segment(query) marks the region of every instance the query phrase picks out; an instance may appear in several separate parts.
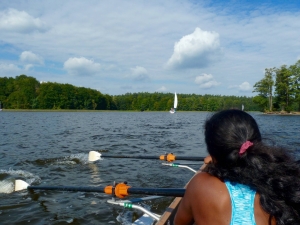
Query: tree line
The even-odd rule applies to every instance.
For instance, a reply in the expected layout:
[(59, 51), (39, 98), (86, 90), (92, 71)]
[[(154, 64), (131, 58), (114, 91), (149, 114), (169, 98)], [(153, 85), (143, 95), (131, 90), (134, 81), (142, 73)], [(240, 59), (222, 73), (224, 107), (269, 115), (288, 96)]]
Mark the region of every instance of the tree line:
[(48, 82), (40, 83), (36, 78), (24, 75), (21, 75), (14, 78), (8, 77), (0, 78), (0, 99), (3, 108), (12, 109), (78, 109), (97, 110), (116, 109), (113, 104), (112, 97), (108, 95), (105, 95), (96, 90), (90, 89), (91, 88), (78, 87), (68, 84), (63, 84), (52, 82)]
[[(174, 93), (149, 93), (145, 92), (139, 93), (127, 93), (123, 95), (112, 95), (103, 94), (99, 91), (90, 88), (78, 87), (68, 84), (62, 84), (54, 82), (45, 82), (41, 83), (34, 78), (23, 74), (14, 78), (10, 77), (0, 77), (0, 99), (2, 108), (11, 109), (54, 109), (95, 110), (122, 110), (145, 111), (167, 111), (173, 107)], [(216, 111), (224, 109), (234, 108), (241, 109), (242, 104), (247, 111), (256, 111), (264, 109), (254, 102), (252, 97), (240, 96), (203, 95), (190, 94), (178, 94), (178, 111)]]
[(274, 67), (272, 68), (266, 68), (264, 77), (254, 85), (254, 92), (259, 94), (253, 98), (253, 101), (261, 108), (268, 112), (277, 111), (285, 111), (289, 112), (294, 111), (300, 111), (300, 59), (294, 64), (289, 66), (283, 65), (279, 68)]

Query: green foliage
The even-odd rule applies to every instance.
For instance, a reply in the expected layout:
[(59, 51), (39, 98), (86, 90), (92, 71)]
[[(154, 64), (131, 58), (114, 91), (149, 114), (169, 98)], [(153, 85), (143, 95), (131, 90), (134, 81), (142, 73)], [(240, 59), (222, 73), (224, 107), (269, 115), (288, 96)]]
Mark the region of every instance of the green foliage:
[[(259, 105), (262, 109), (266, 110), (268, 105), (269, 111), (277, 110), (281, 110), (289, 112), (292, 111), (300, 111), (300, 59), (293, 65), (289, 66), (283, 65), (279, 68), (273, 68), (265, 70), (265, 77), (254, 85), (254, 92), (258, 92), (259, 94), (253, 98), (254, 102)], [(273, 94), (273, 89), (275, 90)]]
[(282, 68), (276, 70), (276, 84), (275, 82), (276, 90), (276, 100), (279, 104), (281, 106), (281, 110), (285, 110), (290, 111), (291, 109), (291, 103), (293, 102), (293, 98), (295, 93), (293, 92), (292, 75), (293, 75), (291, 70), (285, 65), (284, 65), (280, 67)]
[(253, 99), (253, 102), (266, 111), (268, 102), (268, 98), (264, 97), (265, 96), (257, 95), (259, 96), (255, 96)]
[(274, 78), (274, 73), (276, 70), (276, 68), (272, 68), (268, 69), (265, 69), (265, 77), (261, 80), (259, 82), (255, 83), (253, 92), (258, 92), (260, 96), (256, 96), (254, 102), (258, 104), (258, 105), (266, 110), (266, 109), (268, 105), (269, 111), (272, 111), (273, 103), (273, 89), (274, 83), (273, 76)]
[[(78, 87), (68, 84), (62, 84), (51, 82), (39, 83), (35, 78), (24, 75), (20, 75), (15, 78), (0, 78), (0, 98), (3, 108), (20, 109), (74, 109), (78, 110), (82, 109), (91, 110), (122, 110), (145, 111), (167, 111), (173, 107), (174, 93), (149, 93), (145, 92), (139, 93), (127, 93), (123, 95), (112, 96), (103, 94), (99, 91), (88, 88)], [(224, 109), (235, 108), (241, 109), (242, 104), (245, 106), (245, 110), (252, 111), (260, 110), (260, 107), (253, 102), (251, 97), (224, 96), (214, 95), (178, 94), (178, 111), (216, 111)]]
[[(253, 102), (251, 97), (224, 96), (216, 95), (206, 95), (184, 94), (178, 94), (178, 111), (218, 111), (218, 110), (234, 108), (241, 109), (241, 106), (244, 105), (246, 110), (251, 111), (257, 111), (261, 109)], [(122, 110), (149, 111), (169, 111), (171, 107), (173, 107), (174, 93), (145, 93), (128, 93), (124, 95), (117, 95), (113, 97), (115, 104), (116, 102), (117, 109)]]
[(21, 76), (17, 76), (15, 79), (9, 78), (5, 78), (7, 77), (2, 78), (1, 85), (4, 89), (2, 91), (4, 97), (5, 95), (5, 99), (3, 101), (4, 106), (8, 108), (19, 109), (26, 109), (33, 108), (34, 99), (38, 96), (36, 92), (39, 87), (39, 83), (35, 78), (26, 76), (27, 75), (19, 75)]
[(88, 88), (78, 87), (68, 84), (62, 84), (50, 82), (42, 83), (40, 84), (35, 78), (24, 75), (20, 75), (15, 78), (0, 78), (0, 98), (3, 108), (18, 109), (77, 109), (100, 110), (105, 110), (116, 109), (116, 107), (112, 97), (108, 95), (104, 95), (98, 91)]

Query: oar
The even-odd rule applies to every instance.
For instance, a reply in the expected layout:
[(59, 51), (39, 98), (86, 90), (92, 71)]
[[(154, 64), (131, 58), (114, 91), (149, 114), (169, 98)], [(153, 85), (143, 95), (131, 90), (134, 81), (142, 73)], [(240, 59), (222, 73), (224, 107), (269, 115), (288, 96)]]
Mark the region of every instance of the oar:
[(197, 171), (190, 167), (186, 165), (181, 165), (177, 163), (162, 163), (162, 165), (164, 165), (174, 167), (186, 168), (194, 172), (195, 174)]
[(93, 162), (103, 158), (125, 158), (144, 159), (158, 159), (166, 161), (171, 162), (175, 160), (180, 160), (199, 161), (204, 161), (205, 157), (189, 156), (177, 156), (172, 153), (169, 153), (164, 155), (156, 156), (138, 155), (137, 156), (131, 155), (105, 155), (107, 154), (102, 155), (101, 153), (94, 151), (90, 151), (89, 154), (89, 161)]
[(96, 187), (89, 187), (67, 186), (30, 186), (29, 184), (22, 180), (16, 180), (15, 183), (15, 191), (18, 191), (26, 189), (31, 190), (49, 190), (68, 191), (91, 192), (99, 192), (108, 194), (116, 196), (120, 198), (124, 198), (130, 194), (140, 194), (153, 195), (166, 196), (181, 197), (185, 194), (185, 189), (181, 188), (134, 188), (124, 183), (119, 183), (114, 186)]
[(145, 213), (149, 216), (158, 221), (160, 217), (160, 216), (154, 213), (153, 213), (147, 209), (139, 205), (134, 204), (134, 203), (142, 201), (151, 200), (162, 197), (163, 196), (147, 196), (149, 197), (140, 198), (140, 199), (122, 200), (117, 200), (117, 201), (114, 199), (106, 201), (108, 202), (108, 203), (121, 206), (125, 208), (131, 208), (140, 210)]

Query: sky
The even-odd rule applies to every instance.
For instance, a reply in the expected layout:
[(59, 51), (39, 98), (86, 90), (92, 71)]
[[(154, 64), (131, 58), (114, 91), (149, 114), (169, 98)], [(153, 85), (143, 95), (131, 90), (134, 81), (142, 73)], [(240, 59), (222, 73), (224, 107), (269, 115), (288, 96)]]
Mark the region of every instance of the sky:
[(101, 1), (97, 0), (17, 0), (15, 1), (0, 1), (0, 77), (15, 77), (22, 74), (34, 77), (41, 82), (69, 83), (75, 86), (95, 89), (105, 94), (118, 95), (128, 93), (147, 92), (152, 93), (156, 92), (186, 94), (203, 94), (246, 96), (254, 96), (253, 85), (264, 77), (264, 69), (295, 64), (300, 58), (300, 0), (281, 1), (235, 0), (230, 1), (212, 0), (170, 0), (166, 1), (156, 0), (132, 0), (128, 1), (118, 0)]

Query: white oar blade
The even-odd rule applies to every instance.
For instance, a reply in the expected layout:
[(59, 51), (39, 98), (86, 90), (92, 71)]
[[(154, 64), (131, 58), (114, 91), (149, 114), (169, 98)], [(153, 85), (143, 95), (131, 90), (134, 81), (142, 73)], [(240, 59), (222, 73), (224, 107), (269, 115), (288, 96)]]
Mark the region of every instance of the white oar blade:
[(26, 188), (30, 185), (29, 184), (22, 180), (15, 180), (15, 191), (20, 191), (26, 189), (28, 189)]
[(101, 153), (94, 151), (90, 151), (89, 154), (89, 161), (91, 162), (96, 161), (100, 159), (101, 159)]

